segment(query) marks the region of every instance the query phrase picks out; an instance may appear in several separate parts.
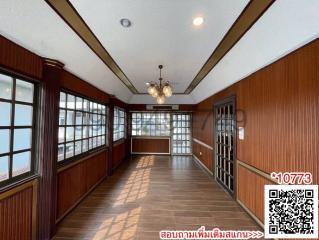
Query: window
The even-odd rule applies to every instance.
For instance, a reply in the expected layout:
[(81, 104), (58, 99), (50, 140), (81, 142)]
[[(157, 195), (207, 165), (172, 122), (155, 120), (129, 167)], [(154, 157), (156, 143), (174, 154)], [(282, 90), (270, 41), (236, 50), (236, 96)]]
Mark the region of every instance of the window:
[(148, 113), (150, 112), (143, 112), (139, 113), (132, 113), (132, 136), (170, 136), (170, 113), (160, 112)]
[(181, 154), (190, 154), (192, 153), (191, 144), (191, 114), (181, 113), (174, 113), (172, 116), (172, 153), (180, 155)]
[(97, 103), (81, 97), (65, 92), (60, 92), (60, 99), (59, 121), (58, 138), (58, 161), (62, 161), (80, 155), (87, 153), (94, 149), (105, 146), (106, 144), (106, 109), (105, 105)]
[(125, 113), (122, 109), (115, 107), (114, 108), (114, 114), (113, 131), (113, 141), (117, 141), (121, 139), (125, 138)]
[(33, 142), (35, 111), (35, 84), (30, 82), (5, 75), (0, 74), (0, 185), (4, 185), (8, 183), (34, 174), (35, 170), (35, 161), (33, 151), (34, 142)]

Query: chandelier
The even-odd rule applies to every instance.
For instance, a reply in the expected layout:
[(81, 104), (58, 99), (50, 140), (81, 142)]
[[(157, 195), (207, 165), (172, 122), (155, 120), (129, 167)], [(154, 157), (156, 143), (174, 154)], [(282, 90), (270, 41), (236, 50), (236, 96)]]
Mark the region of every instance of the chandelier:
[(166, 97), (168, 97), (172, 96), (172, 88), (168, 81), (166, 81), (163, 85), (162, 82), (161, 71), (163, 67), (163, 65), (159, 65), (160, 73), (159, 84), (151, 82), (147, 83), (148, 87), (147, 91), (152, 97), (156, 98), (158, 104), (162, 104), (165, 103)]

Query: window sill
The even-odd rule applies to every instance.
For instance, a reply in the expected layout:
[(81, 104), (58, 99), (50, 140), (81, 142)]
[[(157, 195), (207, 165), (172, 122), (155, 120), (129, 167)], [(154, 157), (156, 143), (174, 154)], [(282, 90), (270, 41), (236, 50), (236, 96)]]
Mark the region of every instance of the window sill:
[(126, 140), (126, 138), (123, 138), (119, 139), (113, 142), (113, 146), (117, 146), (125, 142)]
[(22, 185), (32, 181), (39, 178), (41, 176), (38, 174), (34, 174), (25, 178), (11, 183), (0, 188), (0, 194), (1, 194), (8, 191), (18, 187)]
[(104, 146), (106, 147), (95, 149), (97, 150), (92, 151), (85, 155), (77, 157), (77, 156), (71, 159), (59, 162), (58, 163), (58, 169), (57, 171), (58, 173), (67, 169), (84, 161), (95, 156), (103, 152), (108, 150), (108, 146)]

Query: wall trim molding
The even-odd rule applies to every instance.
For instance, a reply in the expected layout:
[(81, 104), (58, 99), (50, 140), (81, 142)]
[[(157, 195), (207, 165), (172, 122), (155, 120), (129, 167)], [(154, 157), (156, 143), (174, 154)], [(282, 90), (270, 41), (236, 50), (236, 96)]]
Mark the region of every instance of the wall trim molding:
[(241, 165), (243, 167), (260, 176), (276, 184), (278, 184), (275, 180), (271, 178), (270, 174), (263, 171), (248, 164), (241, 161), (237, 159), (236, 158), (237, 165)]
[(193, 141), (211, 150), (214, 150), (213, 147), (197, 139), (193, 137)]
[(106, 147), (98, 151), (92, 153), (78, 160), (76, 160), (68, 164), (64, 165), (63, 164), (59, 167), (58, 168), (57, 173), (59, 173), (68, 169), (78, 164), (91, 158), (104, 152), (108, 150), (108, 147)]

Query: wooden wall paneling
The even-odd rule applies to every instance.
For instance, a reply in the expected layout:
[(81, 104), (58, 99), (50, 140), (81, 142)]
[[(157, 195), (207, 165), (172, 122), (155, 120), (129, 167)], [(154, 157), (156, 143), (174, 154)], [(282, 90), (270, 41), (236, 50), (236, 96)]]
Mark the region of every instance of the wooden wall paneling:
[[(129, 113), (128, 108), (129, 110), (129, 105), (120, 100), (115, 98), (116, 97), (111, 97), (110, 100), (109, 108), (111, 113), (110, 116), (110, 126), (109, 130), (110, 136), (110, 145), (109, 145), (111, 149), (110, 154), (110, 175), (113, 174), (114, 170), (129, 156), (130, 152), (130, 148), (128, 148), (130, 143), (130, 128)], [(118, 142), (113, 142), (113, 121), (114, 107), (118, 107), (123, 109), (126, 113), (126, 120), (125, 124), (126, 138), (122, 140), (116, 141)]]
[(266, 179), (247, 169), (240, 165), (237, 165), (238, 169), (238, 181), (237, 185), (238, 189), (237, 188), (238, 193), (237, 197), (240, 202), (244, 203), (244, 204), (263, 224), (264, 218), (264, 185), (270, 185), (274, 183)]
[(132, 153), (150, 153), (169, 154), (170, 152), (170, 142), (169, 138), (132, 138)]
[(38, 239), (50, 239), (55, 232), (56, 194), (56, 186), (57, 154), (57, 147), (58, 131), (57, 131), (59, 112), (59, 89), (60, 91), (59, 80), (60, 74), (62, 69), (60, 65), (54, 65), (52, 61), (48, 62), (45, 61), (43, 73), (43, 81), (41, 94), (40, 111), (40, 123), (39, 127), (40, 131), (36, 139), (41, 139), (41, 143), (38, 144), (39, 158), (39, 172), (41, 173), (41, 177), (39, 180), (39, 194), (38, 217), (39, 221), (38, 226)]
[(277, 171), (308, 171), (313, 172), (315, 183), (318, 183), (318, 166), (319, 120), (318, 122), (319, 111), (318, 107), (319, 103), (319, 40), (315, 40), (309, 44), (248, 77), (243, 81), (240, 82), (238, 95), (239, 108), (244, 109), (247, 120), (245, 130), (246, 139), (238, 142), (238, 153), (237, 158), (266, 172)]
[[(236, 95), (237, 113), (237, 127), (244, 127), (245, 131), (244, 141), (237, 138), (237, 159), (265, 173), (293, 171), (307, 171), (313, 174), (315, 184), (319, 183), (319, 166), (318, 162), (319, 154), (318, 148), (319, 144), (319, 96), (319, 40), (317, 39), (258, 71), (196, 105), (193, 115), (193, 137), (213, 147), (213, 134), (214, 130), (213, 119), (213, 107), (214, 103), (232, 95)], [(268, 181), (244, 170), (239, 168), (238, 175), (238, 197), (259, 219), (263, 219), (261, 206), (263, 185)], [(202, 162), (207, 165), (210, 157), (202, 157)], [(194, 154), (198, 151), (199, 146), (194, 145)], [(256, 186), (248, 185), (256, 180)], [(205, 119), (209, 119), (206, 124)]]
[(85, 194), (86, 186), (86, 181), (84, 169), (84, 165), (82, 162), (68, 169), (58, 173), (57, 202), (57, 220), (74, 205), (81, 197), (81, 196)]
[(62, 168), (58, 171), (57, 202), (57, 220), (58, 222), (78, 204), (95, 186), (107, 176), (107, 151), (105, 150), (92, 155), (91, 157), (86, 158), (86, 159)]
[(10, 71), (31, 77), (41, 80), (42, 76), (42, 70), (43, 62), (41, 57), (20, 46), (0, 35), (0, 67)]
[(113, 158), (113, 133), (114, 115), (114, 97), (110, 97), (109, 101), (108, 110), (109, 108), (109, 113), (108, 118), (109, 116), (108, 123), (109, 123), (108, 128), (108, 132), (109, 136), (108, 141), (109, 150), (108, 161), (108, 168), (107, 166), (108, 171), (108, 175), (111, 176), (113, 172), (113, 168), (112, 164)]
[(108, 104), (110, 95), (98, 89), (92, 85), (88, 83), (69, 72), (65, 70), (64, 69), (61, 73), (60, 78), (60, 83), (61, 87), (77, 93), (87, 97)]
[(200, 144), (195, 141), (193, 141), (193, 153), (196, 157), (198, 159), (214, 174), (214, 165), (213, 150), (206, 147)]
[(36, 238), (37, 218), (36, 220), (37, 210), (36, 208), (37, 204), (37, 180), (35, 179), (18, 186), (0, 194), (0, 239), (12, 239), (27, 240), (31, 239), (35, 240)]
[(112, 168), (113, 170), (117, 168), (122, 162), (123, 161), (125, 160), (126, 156), (126, 141), (122, 141), (117, 144), (113, 145), (112, 162)]

